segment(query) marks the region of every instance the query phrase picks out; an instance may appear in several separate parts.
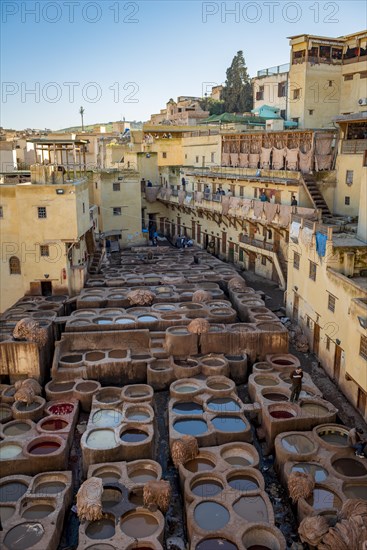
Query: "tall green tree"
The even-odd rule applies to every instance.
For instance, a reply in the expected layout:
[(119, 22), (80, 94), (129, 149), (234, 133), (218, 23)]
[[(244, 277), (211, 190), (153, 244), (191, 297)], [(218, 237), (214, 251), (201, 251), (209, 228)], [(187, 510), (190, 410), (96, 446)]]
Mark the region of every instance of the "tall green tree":
[(219, 115), (224, 113), (225, 112), (224, 107), (224, 101), (220, 100), (216, 100), (210, 97), (200, 100), (199, 103), (202, 109), (206, 111), (209, 111), (210, 115)]
[(230, 66), (226, 72), (226, 81), (222, 93), (222, 98), (224, 101), (225, 112), (233, 113), (234, 112), (238, 113), (249, 112), (253, 107), (253, 99), (252, 88), (243, 53), (243, 51), (238, 51), (234, 57)]

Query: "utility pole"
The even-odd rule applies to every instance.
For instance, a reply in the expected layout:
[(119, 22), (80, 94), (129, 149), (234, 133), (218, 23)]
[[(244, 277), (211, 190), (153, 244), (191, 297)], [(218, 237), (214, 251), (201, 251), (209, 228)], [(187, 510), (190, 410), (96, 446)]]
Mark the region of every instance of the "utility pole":
[(81, 114), (82, 128), (82, 132), (84, 132), (84, 114), (85, 110), (81, 105), (79, 112), (80, 116)]

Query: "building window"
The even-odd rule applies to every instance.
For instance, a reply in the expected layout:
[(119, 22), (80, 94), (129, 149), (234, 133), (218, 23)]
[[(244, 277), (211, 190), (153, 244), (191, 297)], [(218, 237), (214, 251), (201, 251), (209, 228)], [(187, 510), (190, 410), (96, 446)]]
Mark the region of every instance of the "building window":
[(353, 183), (353, 170), (346, 170), (346, 178), (345, 183), (348, 185), (352, 185)]
[(367, 71), (363, 71), (365, 72), (360, 72), (359, 75), (360, 75), (360, 79), (362, 79), (367, 78)]
[(43, 257), (48, 257), (49, 255), (49, 246), (47, 245), (40, 245), (40, 256)]
[(259, 89), (260, 90), (256, 92), (256, 100), (263, 100), (264, 98), (264, 86), (260, 86)]
[(292, 121), (297, 123), (298, 125), (299, 121), (299, 117), (294, 117), (293, 116)]
[(309, 111), (308, 109), (309, 115), (313, 115), (314, 111), (313, 109), (309, 109)]
[(286, 118), (286, 110), (281, 110), (280, 113), (281, 118), (285, 120)]
[(367, 150), (365, 150), (364, 153), (363, 162), (363, 166), (366, 167), (367, 165)]
[(215, 161), (215, 154), (213, 151), (211, 154), (211, 162), (214, 163)]
[(311, 320), (309, 316), (306, 316), (306, 324), (307, 328), (311, 328)]
[(113, 185), (113, 191), (120, 191), (120, 183), (118, 182), (114, 182)]
[(349, 196), (345, 196), (345, 205), (350, 205), (350, 198)]
[(46, 207), (38, 207), (38, 217), (39, 219), (43, 219), (47, 218), (47, 214)]
[(187, 159), (187, 154), (185, 154), (185, 159)]
[(241, 186), (240, 185), (239, 192), (240, 197), (243, 197), (244, 195), (244, 188), (245, 187)]
[(3, 218), (3, 206), (0, 206), (0, 218)]
[(20, 261), (18, 257), (14, 256), (11, 256), (9, 260), (9, 264), (10, 274), (13, 275), (20, 275), (21, 273)]
[(314, 262), (310, 261), (309, 264), (309, 278), (314, 281), (316, 281), (316, 274), (317, 266)]
[(326, 350), (328, 350), (329, 352), (330, 348), (330, 344), (331, 340), (327, 335), (326, 337)]
[(198, 163), (199, 161), (199, 156), (196, 156), (195, 159), (196, 159), (195, 162)]
[(367, 360), (367, 337), (361, 334), (359, 355), (366, 360)]
[(300, 254), (294, 252), (293, 261), (293, 265), (294, 269), (295, 269), (299, 270), (300, 264)]
[(266, 265), (267, 261), (266, 263), (266, 257), (264, 256), (262, 256), (261, 261), (262, 265)]
[(352, 74), (347, 74), (349, 75), (344, 75), (344, 81), (348, 81), (353, 80), (354, 75)]
[(100, 215), (100, 208), (98, 205), (97, 209), (98, 211), (98, 215)]
[(293, 92), (293, 99), (296, 100), (300, 98), (301, 96), (301, 89), (295, 89)]
[(328, 82), (329, 87), (332, 87), (333, 86), (333, 82), (334, 81), (330, 80)]
[(83, 215), (85, 212), (85, 204), (83, 201), (82, 206)]
[(114, 207), (113, 210), (113, 215), (116, 216), (120, 216), (121, 214), (121, 207)]
[(286, 95), (286, 81), (285, 81), (278, 83), (278, 97), (285, 97)]
[(332, 294), (328, 294), (328, 310), (329, 310), (334, 313), (335, 311), (336, 299)]
[(167, 157), (167, 152), (162, 152), (162, 157), (166, 159)]
[(98, 189), (98, 182), (95, 182), (95, 189)]

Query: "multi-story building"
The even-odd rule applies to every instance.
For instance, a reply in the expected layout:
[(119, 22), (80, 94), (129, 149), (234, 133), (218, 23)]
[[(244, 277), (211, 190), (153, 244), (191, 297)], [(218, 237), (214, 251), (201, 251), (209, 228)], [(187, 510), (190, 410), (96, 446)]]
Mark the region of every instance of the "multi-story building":
[(56, 144), (54, 140), (49, 142), (43, 140), (33, 140), (37, 154), (41, 154), (37, 147), (51, 149), (56, 159), (56, 150), (72, 150), (77, 162), (66, 166), (60, 162), (50, 165), (35, 164), (31, 168), (31, 181), (26, 183), (10, 183), (7, 179), (0, 187), (0, 228), (1, 250), (1, 308), (2, 312), (25, 294), (36, 295), (68, 294), (73, 296), (83, 288), (87, 272), (88, 260), (94, 249), (93, 222), (91, 218), (88, 183), (82, 153), (85, 142), (76, 140), (61, 141)]
[(287, 120), (288, 114), (288, 106), (287, 95), (289, 75), (289, 63), (257, 71), (257, 76), (252, 79), (254, 103), (254, 111), (257, 112), (261, 107), (266, 106), (278, 109), (281, 117), (285, 120)]
[(167, 103), (165, 109), (161, 110), (159, 114), (155, 114), (151, 115), (150, 124), (160, 124), (189, 125), (195, 125), (199, 121), (208, 117), (209, 115), (209, 111), (204, 111), (200, 105), (201, 98), (192, 96), (179, 96), (176, 103), (172, 98)]
[(332, 127), (332, 120), (336, 115), (365, 111), (367, 103), (366, 79), (367, 73), (367, 31), (363, 31), (336, 38), (330, 38), (304, 34), (290, 37), (291, 53), (291, 62), (289, 74), (288, 99), (289, 118), (297, 122), (300, 128), (319, 128)]

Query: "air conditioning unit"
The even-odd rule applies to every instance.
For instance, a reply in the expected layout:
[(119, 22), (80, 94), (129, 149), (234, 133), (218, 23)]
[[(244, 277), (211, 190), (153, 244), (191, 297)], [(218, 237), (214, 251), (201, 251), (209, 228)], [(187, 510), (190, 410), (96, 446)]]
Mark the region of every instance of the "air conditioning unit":
[(367, 105), (367, 97), (365, 98), (361, 98), (358, 100), (358, 104), (362, 106)]

